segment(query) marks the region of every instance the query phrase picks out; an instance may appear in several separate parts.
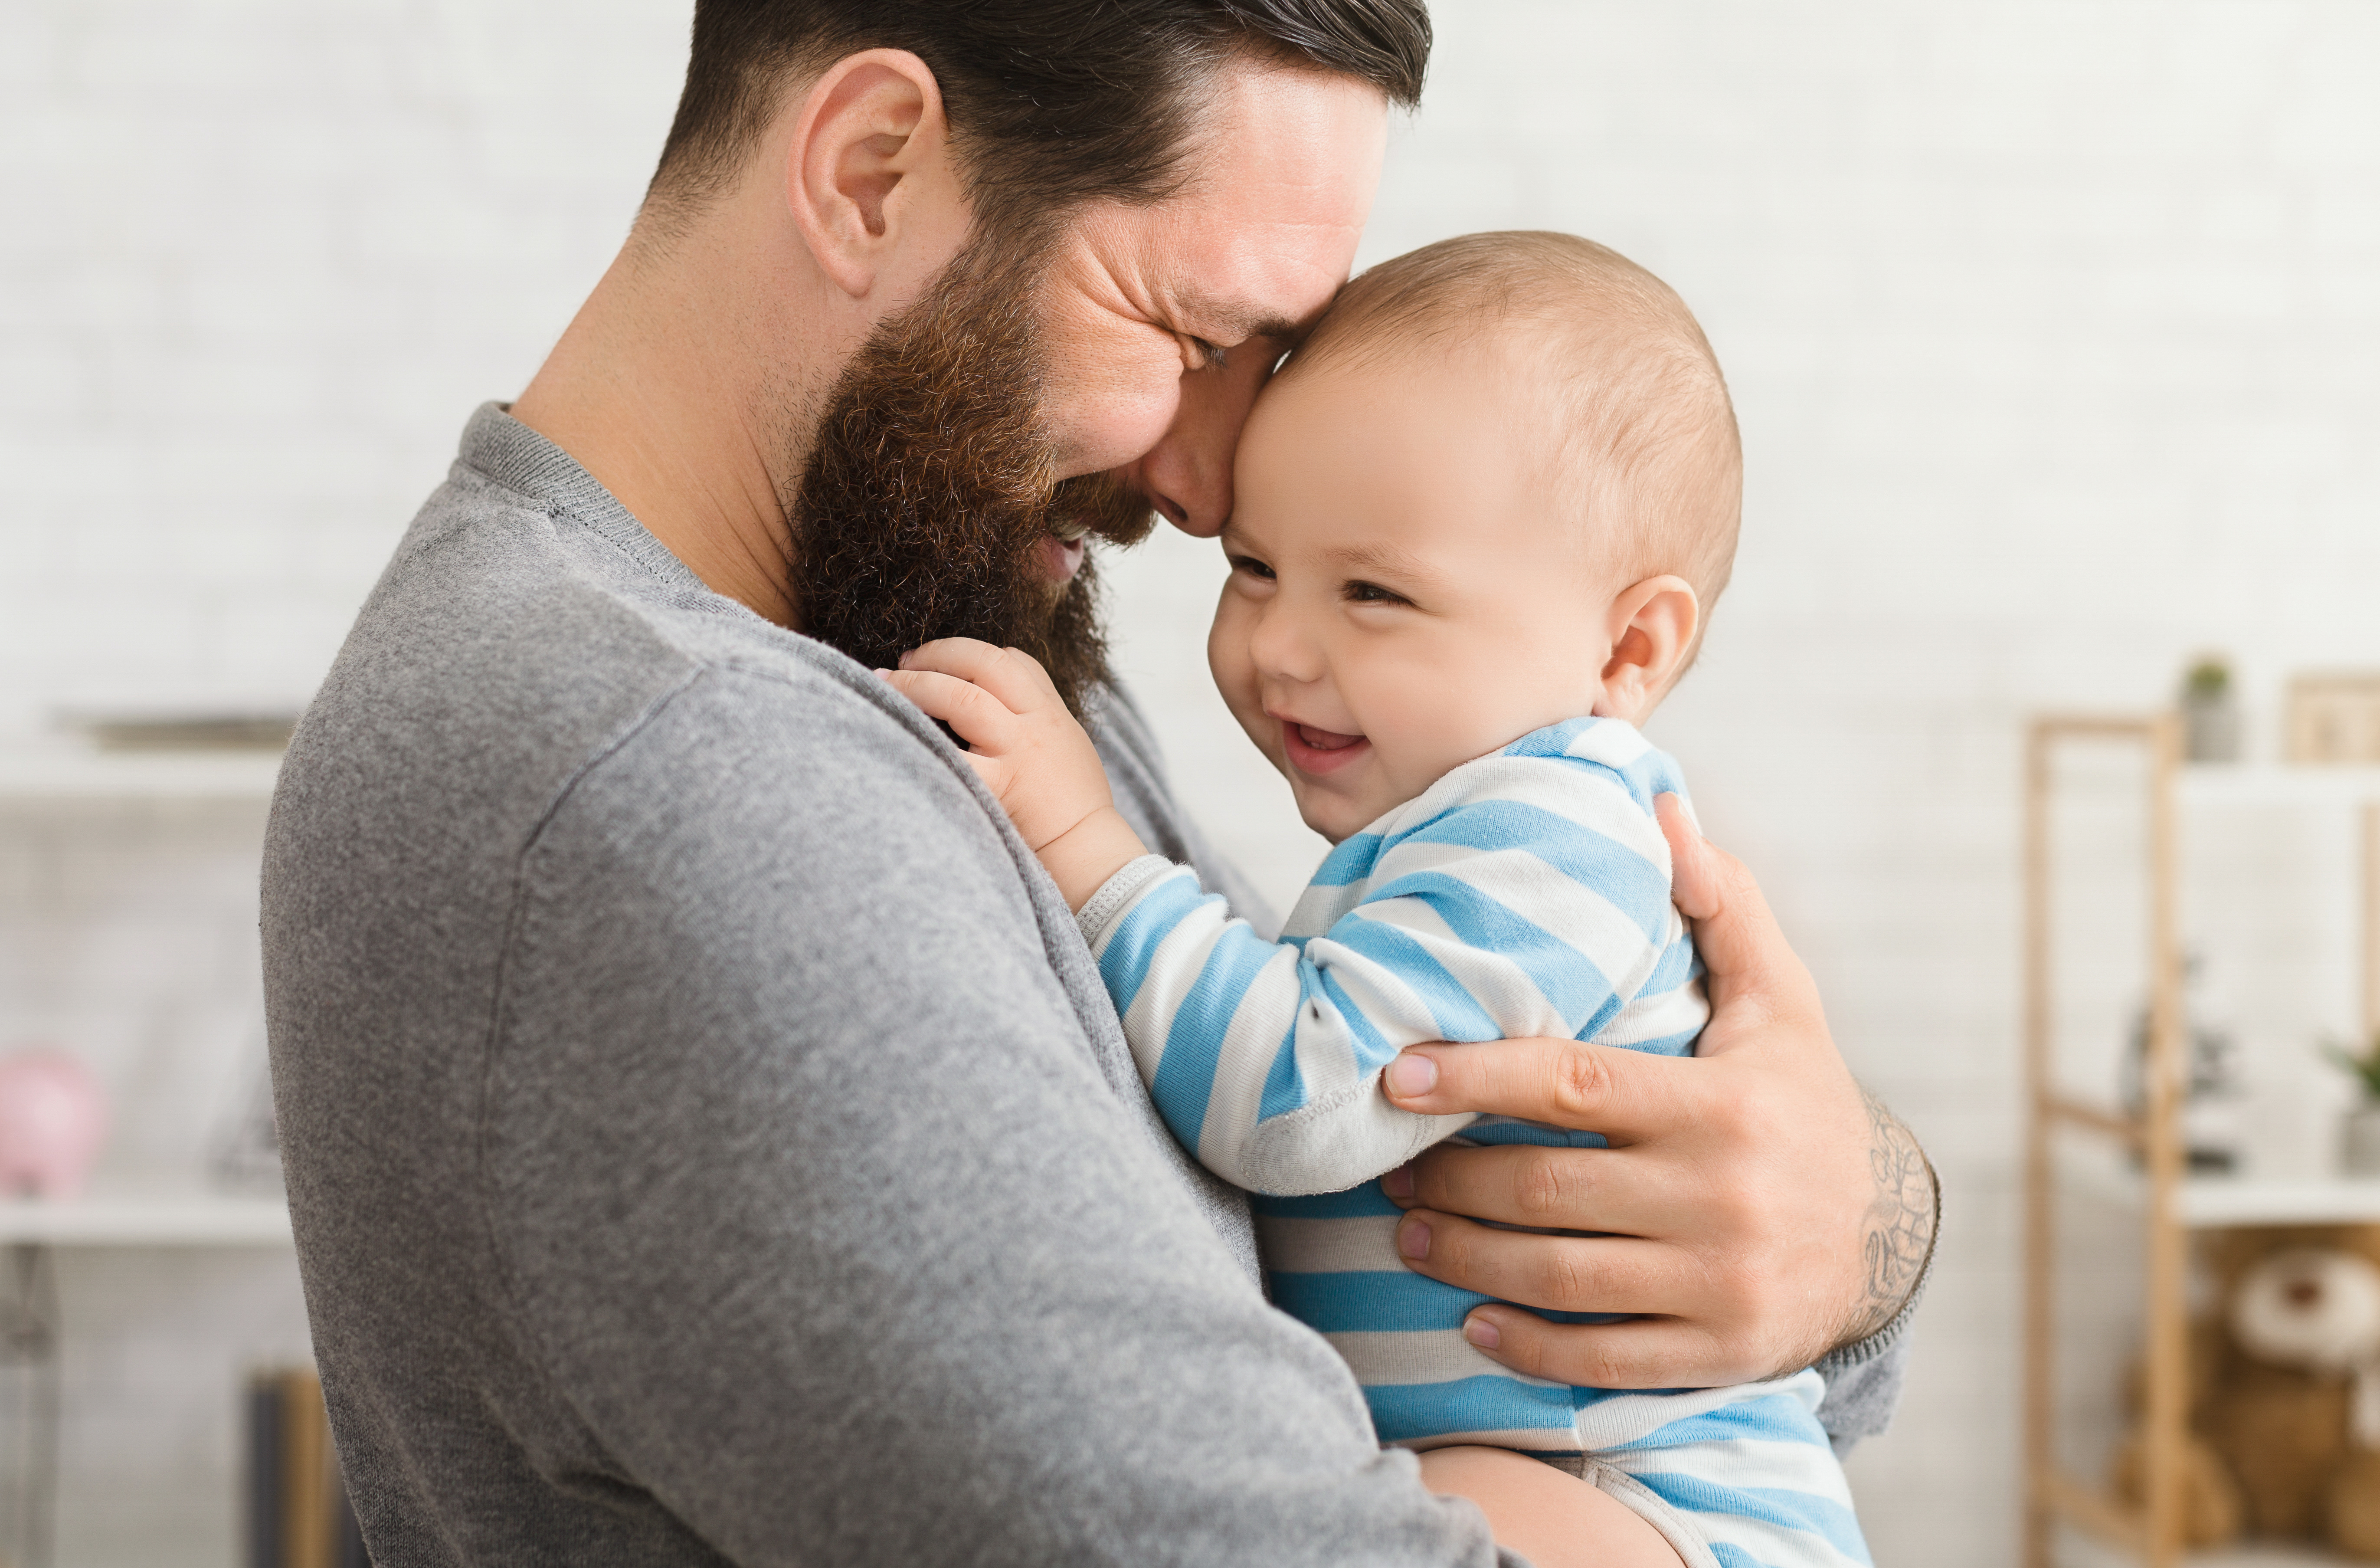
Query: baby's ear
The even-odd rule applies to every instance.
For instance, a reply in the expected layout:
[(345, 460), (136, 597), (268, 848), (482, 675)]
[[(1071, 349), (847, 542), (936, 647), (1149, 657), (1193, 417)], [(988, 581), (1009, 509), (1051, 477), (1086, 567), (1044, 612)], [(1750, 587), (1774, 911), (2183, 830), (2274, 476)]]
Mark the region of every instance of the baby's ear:
[(1692, 653), (1700, 622), (1699, 602), (1692, 586), (1680, 577), (1666, 575), (1645, 579), (1621, 591), (1610, 607), (1609, 627), (1612, 651), (1601, 674), (1603, 694), (1595, 713), (1639, 723), (1651, 711), (1682, 672)]

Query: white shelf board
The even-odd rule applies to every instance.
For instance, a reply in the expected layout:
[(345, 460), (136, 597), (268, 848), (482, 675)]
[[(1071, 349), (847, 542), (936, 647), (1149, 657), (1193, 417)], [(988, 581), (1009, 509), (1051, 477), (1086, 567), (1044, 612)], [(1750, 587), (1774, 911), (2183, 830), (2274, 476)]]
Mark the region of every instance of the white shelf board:
[[(2194, 1228), (2219, 1228), (2247, 1225), (2304, 1225), (2380, 1222), (2380, 1178), (2327, 1177), (2290, 1179), (2201, 1175), (2183, 1181), (2178, 1207), (2182, 1224)], [(2147, 1185), (2137, 1171), (2096, 1159), (2061, 1165), (2063, 1185), (2115, 1202), (2134, 1206), (2143, 1200)]]
[(148, 1247), (290, 1246), (291, 1227), (285, 1201), (280, 1197), (238, 1196), (200, 1191), (98, 1194), (67, 1200), (0, 1199), (0, 1245), (43, 1244), (63, 1246)]
[(2203, 1227), (2258, 1224), (2317, 1224), (2380, 1222), (2380, 1178), (2333, 1178), (2286, 1180), (2200, 1177), (2184, 1182), (2180, 1205), (2184, 1223)]
[(2297, 765), (2200, 763), (2184, 766), (2178, 774), (2178, 799), (2188, 805), (2217, 806), (2351, 805), (2362, 802), (2380, 802), (2380, 767), (2340, 765)]
[(282, 758), (276, 752), (103, 752), (85, 748), (0, 748), (0, 805), (20, 802), (270, 801)]

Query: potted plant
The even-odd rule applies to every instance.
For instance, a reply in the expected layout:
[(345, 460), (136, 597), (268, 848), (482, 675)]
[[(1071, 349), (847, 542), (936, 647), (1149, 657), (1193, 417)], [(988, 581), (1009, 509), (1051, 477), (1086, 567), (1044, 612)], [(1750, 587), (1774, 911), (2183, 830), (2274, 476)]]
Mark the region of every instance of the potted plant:
[(2180, 694), (2180, 709), (2184, 723), (2184, 752), (2186, 760), (2197, 762), (2237, 762), (2240, 749), (2240, 724), (2228, 661), (2219, 655), (2205, 655), (2197, 660), (2187, 671)]
[(2344, 1168), (2350, 1175), (2380, 1176), (2380, 1030), (2376, 1030), (2360, 1051), (2333, 1041), (2325, 1044), (2325, 1054), (2354, 1077), (2360, 1089), (2360, 1102), (2346, 1113), (2343, 1127), (2342, 1152)]

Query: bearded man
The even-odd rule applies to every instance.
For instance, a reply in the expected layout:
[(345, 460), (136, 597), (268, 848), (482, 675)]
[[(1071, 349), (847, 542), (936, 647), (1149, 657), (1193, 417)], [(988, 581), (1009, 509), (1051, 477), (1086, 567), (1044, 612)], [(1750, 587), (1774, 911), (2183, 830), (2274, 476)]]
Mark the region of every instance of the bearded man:
[[(314, 1339), (346, 1477), (375, 1562), (407, 1564), (1487, 1564), (1498, 1557), (1476, 1512), (1424, 1492), (1411, 1455), (1377, 1445), (1357, 1386), (1324, 1342), (1264, 1303), (1244, 1200), (1187, 1161), (1156, 1120), (1068, 909), (948, 739), (870, 673), (925, 638), (966, 634), (1033, 651), (1089, 718), (1142, 835), (1248, 906), (1168, 795), (1153, 745), (1104, 670), (1085, 538), (1129, 542), (1156, 514), (1205, 537), (1229, 514), (1232, 446), (1257, 387), (1345, 279), (1378, 174), (1388, 110), (1417, 98), (1429, 39), (1421, 0), (698, 0), (686, 89), (648, 201), (620, 256), (518, 402), (473, 416), (455, 467), (404, 539), (292, 746), (274, 806), (263, 879), (266, 970), (278, 1112)], [(1613, 1149), (1438, 1149), (1413, 1168), (1402, 1246), (1415, 1270), (1496, 1298), (1476, 1315), (1500, 1360), (1555, 1380), (1619, 1387), (1731, 1382), (1818, 1361), (1839, 1437), (1873, 1429), (1890, 1403), (1904, 1319), (1933, 1236), (1932, 1179), (1913, 1144), (1843, 1073), (1805, 977), (1733, 863), (1682, 844), (1718, 1009), (1701, 1060), (1672, 1062), (1562, 1040), (1415, 1049), (1401, 1076), (1416, 1109), (1493, 1111), (1609, 1132)]]

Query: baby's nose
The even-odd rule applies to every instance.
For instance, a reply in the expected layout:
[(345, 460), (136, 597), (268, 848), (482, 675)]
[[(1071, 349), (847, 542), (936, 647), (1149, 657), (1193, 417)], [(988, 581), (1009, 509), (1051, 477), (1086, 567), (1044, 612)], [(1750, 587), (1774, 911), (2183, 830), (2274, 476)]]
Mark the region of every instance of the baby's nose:
[(1251, 640), (1251, 656), (1260, 674), (1267, 677), (1306, 684), (1320, 678), (1327, 669), (1318, 640), (1309, 636), (1299, 616), (1289, 611), (1275, 609), (1261, 616)]

